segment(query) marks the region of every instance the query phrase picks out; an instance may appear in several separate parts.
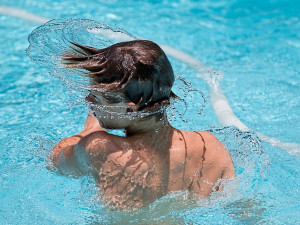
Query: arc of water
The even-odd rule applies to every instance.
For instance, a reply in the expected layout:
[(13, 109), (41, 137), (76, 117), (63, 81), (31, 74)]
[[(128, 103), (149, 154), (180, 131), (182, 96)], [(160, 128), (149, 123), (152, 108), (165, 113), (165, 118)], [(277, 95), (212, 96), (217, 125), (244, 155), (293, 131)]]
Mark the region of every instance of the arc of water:
[[(230, 106), (226, 97), (219, 84), (219, 79), (216, 79), (217, 75), (212, 68), (206, 66), (197, 59), (190, 55), (177, 49), (171, 47), (167, 45), (160, 45), (165, 52), (170, 56), (175, 58), (183, 62), (188, 65), (192, 68), (199, 74), (196, 76), (206, 81), (209, 86), (210, 90), (210, 102), (216, 114), (220, 124), (224, 126), (234, 126), (238, 127), (241, 131), (247, 131), (252, 130), (242, 123), (234, 113)], [(26, 11), (15, 8), (3, 6), (0, 6), (0, 14), (12, 16), (18, 18), (36, 23), (42, 24), (48, 22), (50, 19), (39, 16)], [(284, 150), (290, 154), (300, 156), (300, 145), (296, 143), (288, 143), (282, 142), (276, 138), (270, 137), (255, 131), (261, 140), (269, 143), (273, 146)], [(118, 41), (129, 41), (133, 39), (133, 38), (123, 33), (115, 33), (108, 30), (102, 31), (97, 30), (97, 32), (104, 36), (114, 39)], [(221, 73), (218, 77), (222, 77)]]

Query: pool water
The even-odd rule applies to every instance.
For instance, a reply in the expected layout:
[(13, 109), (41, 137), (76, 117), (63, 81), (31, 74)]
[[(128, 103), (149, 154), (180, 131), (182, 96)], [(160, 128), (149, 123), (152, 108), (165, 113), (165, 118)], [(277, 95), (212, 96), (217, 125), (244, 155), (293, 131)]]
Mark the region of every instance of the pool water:
[[(188, 122), (184, 122), (178, 117), (172, 121), (173, 125), (182, 129), (210, 130), (224, 143), (232, 155), (237, 175), (237, 186), (232, 187), (231, 183), (223, 193), (215, 193), (208, 199), (189, 198), (189, 193), (173, 193), (158, 200), (149, 206), (135, 211), (128, 212), (111, 210), (102, 205), (97, 195), (97, 187), (91, 178), (72, 179), (58, 175), (47, 170), (48, 160), (47, 156), (52, 147), (60, 140), (81, 130), (88, 110), (86, 106), (74, 103), (76, 96), (69, 92), (63, 83), (49, 74), (49, 67), (34, 64), (26, 55), (25, 50), (28, 46), (27, 37), (39, 24), (1, 13), (0, 18), (0, 56), (1, 60), (0, 107), (0, 143), (2, 147), (0, 151), (0, 224), (284, 224), (300, 224), (300, 178), (300, 158), (290, 154), (265, 142), (261, 142), (254, 131), (243, 132), (234, 127), (221, 127), (209, 101), (209, 87), (205, 81), (197, 77), (197, 73), (180, 61), (171, 58), (175, 73), (183, 77), (203, 93), (206, 101), (200, 116), (192, 107), (201, 107), (204, 101), (201, 96), (188, 95), (187, 100), (189, 107), (185, 116)], [(0, 5), (21, 9), (46, 18), (82, 18), (96, 20), (115, 27), (119, 27), (135, 35), (182, 50), (198, 59), (206, 65), (224, 74), (220, 84), (234, 112), (242, 122), (252, 129), (285, 142), (299, 144), (300, 124), (300, 69), (299, 65), (300, 47), (300, 18), (299, 13), (300, 1), (284, 1), (256, 2), (243, 0), (217, 1), (109, 1), (92, 1), (88, 2), (66, 1), (14, 1), (2, 0)], [(178, 84), (174, 89), (181, 94)]]

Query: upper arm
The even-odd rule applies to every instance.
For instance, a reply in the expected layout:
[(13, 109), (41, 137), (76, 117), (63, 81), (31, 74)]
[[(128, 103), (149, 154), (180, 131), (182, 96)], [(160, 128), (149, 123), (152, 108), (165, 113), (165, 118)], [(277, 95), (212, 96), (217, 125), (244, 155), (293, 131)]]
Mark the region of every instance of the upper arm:
[(54, 165), (59, 171), (62, 175), (79, 176), (86, 175), (88, 172), (88, 158), (84, 147), (81, 142), (76, 143), (78, 144), (68, 146), (64, 148), (55, 156), (55, 160), (52, 161)]
[(196, 177), (197, 182), (193, 182), (193, 187), (194, 191), (202, 195), (207, 196), (212, 192), (214, 188), (218, 188), (215, 185), (219, 178), (231, 178), (235, 175), (233, 163), (230, 155), (223, 144), (213, 135), (207, 132), (198, 132), (202, 137), (204, 144), (203, 160), (201, 166), (198, 177)]
[(69, 137), (65, 138), (58, 143), (53, 149), (52, 154), (52, 158), (53, 164), (61, 173), (66, 174), (83, 175), (87, 173), (87, 169), (86, 162), (88, 162), (89, 156), (87, 153), (88, 148), (87, 147), (89, 142), (95, 137), (94, 133), (104, 133), (105, 129), (100, 126), (98, 121), (96, 117), (89, 111), (89, 115), (87, 116), (84, 128), (79, 134)]
[(102, 132), (95, 132), (88, 135), (81, 139), (77, 144), (68, 146), (60, 150), (60, 152), (53, 156), (53, 161), (54, 165), (61, 173), (65, 175), (78, 176), (87, 175), (90, 171), (90, 164), (95, 161), (95, 157), (99, 159), (97, 163), (102, 160), (104, 154), (100, 154), (103, 148), (102, 144), (104, 139), (101, 134), (107, 132), (100, 131)]

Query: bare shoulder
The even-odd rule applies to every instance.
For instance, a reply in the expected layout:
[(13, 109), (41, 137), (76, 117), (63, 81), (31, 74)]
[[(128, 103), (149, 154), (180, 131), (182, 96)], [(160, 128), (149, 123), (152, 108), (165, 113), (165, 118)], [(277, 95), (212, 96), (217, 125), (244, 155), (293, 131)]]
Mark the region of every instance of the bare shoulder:
[(217, 137), (209, 132), (205, 131), (189, 131), (179, 130), (180, 134), (185, 140), (189, 147), (189, 152), (190, 158), (197, 159), (200, 157), (206, 167), (226, 167), (233, 164), (229, 153), (222, 142), (219, 141)]
[(204, 151), (204, 157), (203, 155), (204, 161), (204, 167), (208, 170), (215, 168), (219, 169), (222, 173), (222, 178), (227, 177), (233, 177), (234, 175), (234, 168), (231, 156), (230, 154), (227, 150), (222, 142), (220, 142), (216, 136), (208, 132), (204, 131), (199, 131), (198, 133), (202, 136), (205, 148)]
[(201, 155), (203, 158), (205, 153), (206, 159), (215, 157), (214, 154), (215, 152), (220, 151), (218, 152), (223, 152), (225, 148), (223, 144), (212, 134), (208, 132), (204, 131), (187, 131), (181, 130), (180, 132), (182, 133), (187, 142), (191, 143), (189, 144), (192, 154), (197, 155)]
[(80, 149), (80, 146), (87, 156), (88, 160), (92, 163), (102, 164), (106, 159), (107, 157), (113, 153), (121, 151), (125, 148), (126, 142), (123, 137), (118, 136), (111, 134), (108, 133), (104, 131), (96, 131), (84, 137), (78, 144)]
[(204, 158), (209, 161), (217, 160), (221, 159), (225, 157), (229, 157), (231, 158), (229, 153), (226, 149), (223, 143), (221, 141), (220, 142), (216, 136), (208, 132), (204, 131), (198, 131), (199, 135), (201, 135), (205, 147)]
[(190, 158), (189, 163), (190, 167), (193, 172), (193, 176), (192, 181), (188, 189), (203, 196), (208, 196), (213, 190), (213, 188), (219, 189), (220, 188), (215, 186), (218, 179), (223, 178), (230, 178), (234, 177), (234, 168), (232, 160), (230, 155), (223, 144), (219, 141), (217, 137), (210, 133), (205, 131), (187, 131), (182, 133), (186, 135), (190, 153), (186, 156)]
[(201, 135), (203, 139), (203, 141), (207, 144), (220, 144), (224, 145), (217, 139), (217, 137), (209, 132), (205, 131), (197, 131), (197, 133)]
[(102, 153), (109, 153), (106, 151), (109, 151), (109, 145), (110, 147), (112, 143), (115, 138), (115, 135), (112, 135), (104, 131), (97, 131), (92, 133), (91, 133), (80, 140), (79, 145), (81, 145), (87, 153), (96, 154), (101, 152)]

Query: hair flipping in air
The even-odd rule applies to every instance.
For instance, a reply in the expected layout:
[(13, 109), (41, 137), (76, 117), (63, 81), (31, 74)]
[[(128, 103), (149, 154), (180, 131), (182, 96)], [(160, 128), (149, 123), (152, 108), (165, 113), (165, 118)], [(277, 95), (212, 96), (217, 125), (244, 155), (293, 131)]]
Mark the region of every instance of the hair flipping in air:
[(115, 44), (103, 49), (97, 49), (92, 47), (86, 46), (71, 42), (73, 51), (65, 54), (62, 58), (64, 64), (66, 68), (76, 68), (88, 70), (88, 75), (91, 79), (91, 87), (104, 89), (108, 92), (118, 92), (123, 94), (128, 102), (132, 102), (138, 105), (138, 110), (150, 108), (159, 105), (169, 104), (170, 97), (175, 96), (171, 90), (174, 80), (174, 75), (172, 67), (167, 57), (163, 51), (156, 43), (145, 40), (134, 40), (136, 41), (123, 42)]

